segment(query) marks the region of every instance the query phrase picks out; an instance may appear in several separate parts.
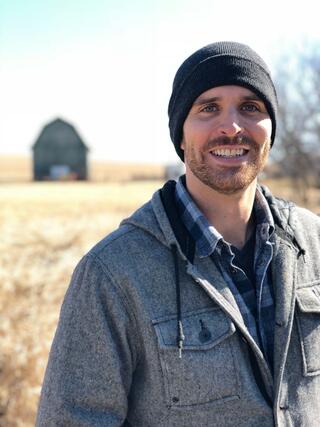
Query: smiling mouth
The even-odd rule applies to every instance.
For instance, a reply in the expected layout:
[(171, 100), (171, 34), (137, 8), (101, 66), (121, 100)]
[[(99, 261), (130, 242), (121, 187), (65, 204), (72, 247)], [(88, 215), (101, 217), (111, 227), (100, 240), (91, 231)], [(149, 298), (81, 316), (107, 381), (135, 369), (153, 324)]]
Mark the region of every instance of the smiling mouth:
[(248, 153), (249, 150), (242, 148), (238, 148), (234, 149), (226, 148), (223, 149), (219, 148), (220, 149), (215, 149), (209, 152), (214, 156), (228, 158), (234, 158), (243, 156)]

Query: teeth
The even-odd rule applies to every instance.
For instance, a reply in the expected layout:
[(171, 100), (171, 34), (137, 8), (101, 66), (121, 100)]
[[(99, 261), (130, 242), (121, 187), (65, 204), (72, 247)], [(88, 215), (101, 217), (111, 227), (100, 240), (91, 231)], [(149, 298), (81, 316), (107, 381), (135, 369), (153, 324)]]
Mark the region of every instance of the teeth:
[(227, 157), (235, 157), (244, 155), (245, 152), (244, 149), (216, 149), (211, 152), (213, 155)]

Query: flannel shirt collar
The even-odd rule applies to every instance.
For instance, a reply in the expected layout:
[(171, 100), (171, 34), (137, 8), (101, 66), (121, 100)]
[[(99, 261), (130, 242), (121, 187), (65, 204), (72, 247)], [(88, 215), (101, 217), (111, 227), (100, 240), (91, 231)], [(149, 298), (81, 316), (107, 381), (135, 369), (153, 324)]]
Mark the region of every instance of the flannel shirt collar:
[[(217, 248), (220, 241), (224, 241), (222, 235), (209, 222), (197, 206), (184, 184), (184, 177), (180, 177), (176, 186), (176, 199), (179, 212), (182, 220), (195, 242), (197, 252), (200, 257), (206, 257), (211, 255)], [(258, 185), (254, 203), (254, 210), (256, 218), (256, 224), (258, 236), (261, 240), (266, 242), (271, 236), (274, 230), (274, 222), (271, 211), (268, 204)]]

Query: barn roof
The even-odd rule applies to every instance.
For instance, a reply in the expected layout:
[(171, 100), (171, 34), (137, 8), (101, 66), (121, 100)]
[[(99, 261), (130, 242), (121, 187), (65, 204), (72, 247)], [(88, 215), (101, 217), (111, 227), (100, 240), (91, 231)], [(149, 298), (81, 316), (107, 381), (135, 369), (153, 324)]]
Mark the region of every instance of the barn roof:
[(54, 146), (55, 148), (59, 147), (63, 148), (63, 147), (72, 145), (75, 146), (80, 147), (88, 151), (89, 149), (83, 141), (76, 130), (74, 126), (67, 122), (59, 118), (58, 118), (44, 126), (39, 136), (32, 147), (33, 150), (41, 146), (51, 147)]

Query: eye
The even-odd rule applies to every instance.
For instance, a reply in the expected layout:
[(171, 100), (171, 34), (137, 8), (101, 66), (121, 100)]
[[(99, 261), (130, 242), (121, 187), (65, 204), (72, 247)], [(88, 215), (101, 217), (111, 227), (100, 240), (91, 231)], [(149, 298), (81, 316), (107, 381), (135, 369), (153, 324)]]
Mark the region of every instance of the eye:
[(246, 103), (241, 106), (241, 110), (247, 112), (259, 112), (260, 110), (259, 106), (253, 103)]
[(209, 113), (215, 112), (218, 111), (218, 106), (215, 104), (209, 104), (204, 106), (203, 106), (200, 111), (202, 112)]

